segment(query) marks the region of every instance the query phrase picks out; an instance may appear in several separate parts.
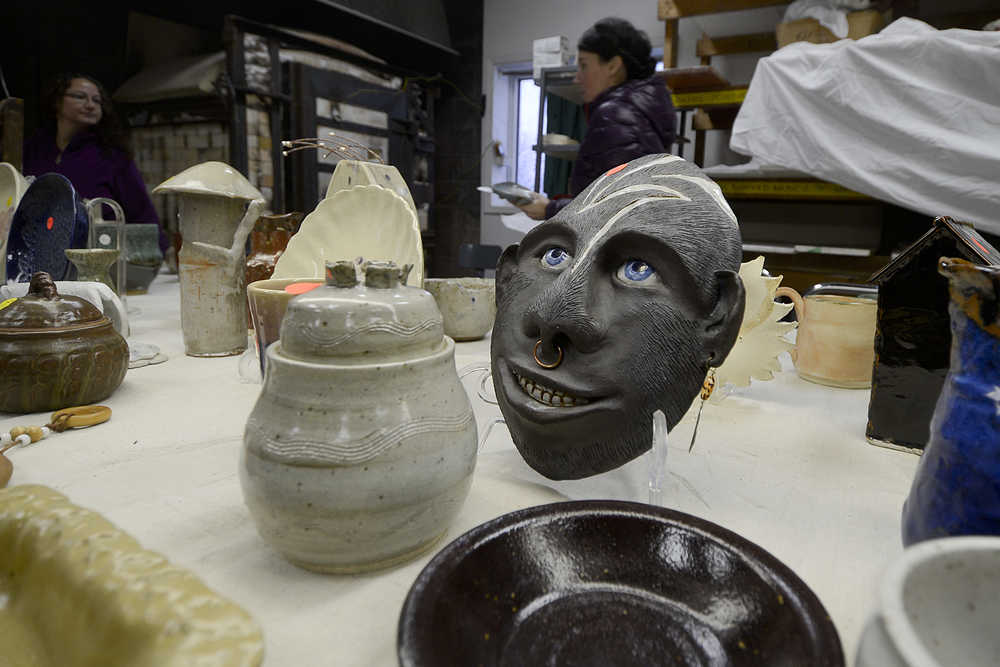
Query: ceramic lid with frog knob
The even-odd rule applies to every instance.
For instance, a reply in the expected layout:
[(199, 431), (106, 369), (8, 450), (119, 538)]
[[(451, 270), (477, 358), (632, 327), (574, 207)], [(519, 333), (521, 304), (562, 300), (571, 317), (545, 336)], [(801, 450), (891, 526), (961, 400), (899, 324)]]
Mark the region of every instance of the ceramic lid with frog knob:
[(307, 361), (335, 360), (339, 363), (369, 363), (418, 357), (438, 351), (444, 343), (442, 316), (432, 296), (424, 290), (404, 284), (411, 265), (400, 267), (389, 261), (369, 261), (360, 266), (363, 276), (359, 279), (357, 265), (351, 261), (337, 261), (326, 264), (326, 284), (294, 298), (289, 303), (281, 325), (280, 349), (277, 353), (289, 358)]

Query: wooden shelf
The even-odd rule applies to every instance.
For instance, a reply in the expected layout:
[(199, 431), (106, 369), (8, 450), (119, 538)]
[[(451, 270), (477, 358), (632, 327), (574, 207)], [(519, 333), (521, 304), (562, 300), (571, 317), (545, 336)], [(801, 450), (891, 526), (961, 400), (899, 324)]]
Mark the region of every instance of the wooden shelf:
[(675, 19), (692, 16), (753, 9), (764, 7), (789, 4), (791, 0), (658, 0), (658, 16), (659, 20)]
[(579, 144), (549, 144), (551, 145), (532, 146), (532, 149), (537, 151), (540, 150), (546, 156), (570, 160), (575, 160), (579, 151)]
[(868, 196), (853, 191), (836, 184), (812, 179), (713, 179), (719, 185), (725, 197), (735, 199), (779, 199), (841, 201), (871, 200)]

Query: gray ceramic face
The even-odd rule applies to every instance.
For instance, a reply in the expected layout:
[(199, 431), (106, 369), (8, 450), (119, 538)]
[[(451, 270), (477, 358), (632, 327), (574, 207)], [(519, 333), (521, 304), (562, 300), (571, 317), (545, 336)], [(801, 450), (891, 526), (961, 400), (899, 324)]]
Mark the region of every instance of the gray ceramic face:
[(654, 155), (635, 160), (597, 179), (555, 217), (539, 225), (503, 253), (498, 266), (496, 290), (498, 312), (492, 337), (491, 360), (498, 401), (515, 444), (531, 468), (552, 479), (580, 478), (611, 470), (641, 455), (650, 448), (652, 412), (662, 409), (671, 428), (678, 422), (700, 390), (709, 366), (720, 365), (736, 340), (743, 313), (744, 293), (738, 274), (741, 257), (741, 241), (736, 220), (717, 186), (692, 164), (671, 155)]

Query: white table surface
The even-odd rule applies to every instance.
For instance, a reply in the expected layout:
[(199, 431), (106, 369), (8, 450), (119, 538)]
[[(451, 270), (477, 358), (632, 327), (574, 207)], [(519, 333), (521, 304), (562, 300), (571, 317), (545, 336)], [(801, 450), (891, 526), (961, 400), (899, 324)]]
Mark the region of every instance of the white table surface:
[[(243, 428), (262, 386), (239, 378), (239, 357), (197, 358), (184, 356), (180, 327), (178, 276), (159, 275), (146, 295), (128, 297), (132, 341), (155, 344), (170, 358), (164, 363), (130, 370), (118, 390), (102, 403), (113, 408), (112, 420), (97, 427), (53, 435), (39, 443), (7, 452), (15, 466), (11, 485), (37, 483), (51, 486), (79, 505), (96, 510), (149, 548), (194, 571), (210, 586), (249, 610), (262, 627), (266, 643), (265, 665), (394, 665), (398, 614), (411, 583), (438, 549), (470, 528), (512, 510), (559, 500), (588, 498), (647, 499), (645, 458), (590, 480), (554, 483), (536, 474), (522, 462), (503, 427), (494, 428), (481, 453), (469, 497), (447, 535), (432, 551), (405, 565), (368, 575), (342, 576), (315, 574), (290, 565), (258, 537), (242, 496), (236, 470)], [(901, 508), (918, 460), (914, 455), (872, 446), (864, 438), (869, 391), (827, 388), (800, 380), (787, 362), (772, 381), (758, 383), (705, 406), (694, 451), (688, 453), (694, 410), (671, 432), (663, 505), (721, 524), (763, 547), (790, 567), (816, 592), (838, 629), (850, 665), (884, 568), (902, 552), (899, 530)], [(456, 367), (489, 360), (489, 339), (456, 345)], [(477, 380), (465, 378), (481, 428), (500, 412), (476, 397)], [(0, 429), (47, 422), (48, 414), (18, 416), (0, 412)]]

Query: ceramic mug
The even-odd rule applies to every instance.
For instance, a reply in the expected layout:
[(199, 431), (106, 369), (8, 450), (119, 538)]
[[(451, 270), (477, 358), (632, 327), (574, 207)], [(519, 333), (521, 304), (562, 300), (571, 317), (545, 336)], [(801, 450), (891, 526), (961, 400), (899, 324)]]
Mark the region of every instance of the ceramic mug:
[(453, 278), (424, 278), (423, 288), (432, 294), (443, 317), (444, 333), (457, 341), (480, 340), (492, 328), (496, 312), (494, 279), (467, 277)]
[(253, 282), (247, 285), (247, 292), (250, 317), (254, 332), (262, 375), (265, 368), (267, 347), (279, 340), (281, 324), (288, 302), (301, 291), (294, 290), (288, 291), (287, 287), (296, 283), (306, 283), (318, 286), (322, 282), (315, 278), (270, 279)]
[[(791, 287), (778, 287), (775, 296), (786, 296), (792, 300), (799, 325), (796, 336), (796, 349), (791, 352), (799, 376), (814, 383), (843, 388), (870, 388), (874, 354), (874, 339), (876, 323), (877, 301), (869, 296), (858, 296), (857, 293), (873, 294), (873, 289), (863, 286), (836, 286), (827, 290), (821, 285), (802, 295)], [(852, 287), (856, 287), (855, 294), (848, 294)], [(841, 293), (823, 293), (827, 291)]]

